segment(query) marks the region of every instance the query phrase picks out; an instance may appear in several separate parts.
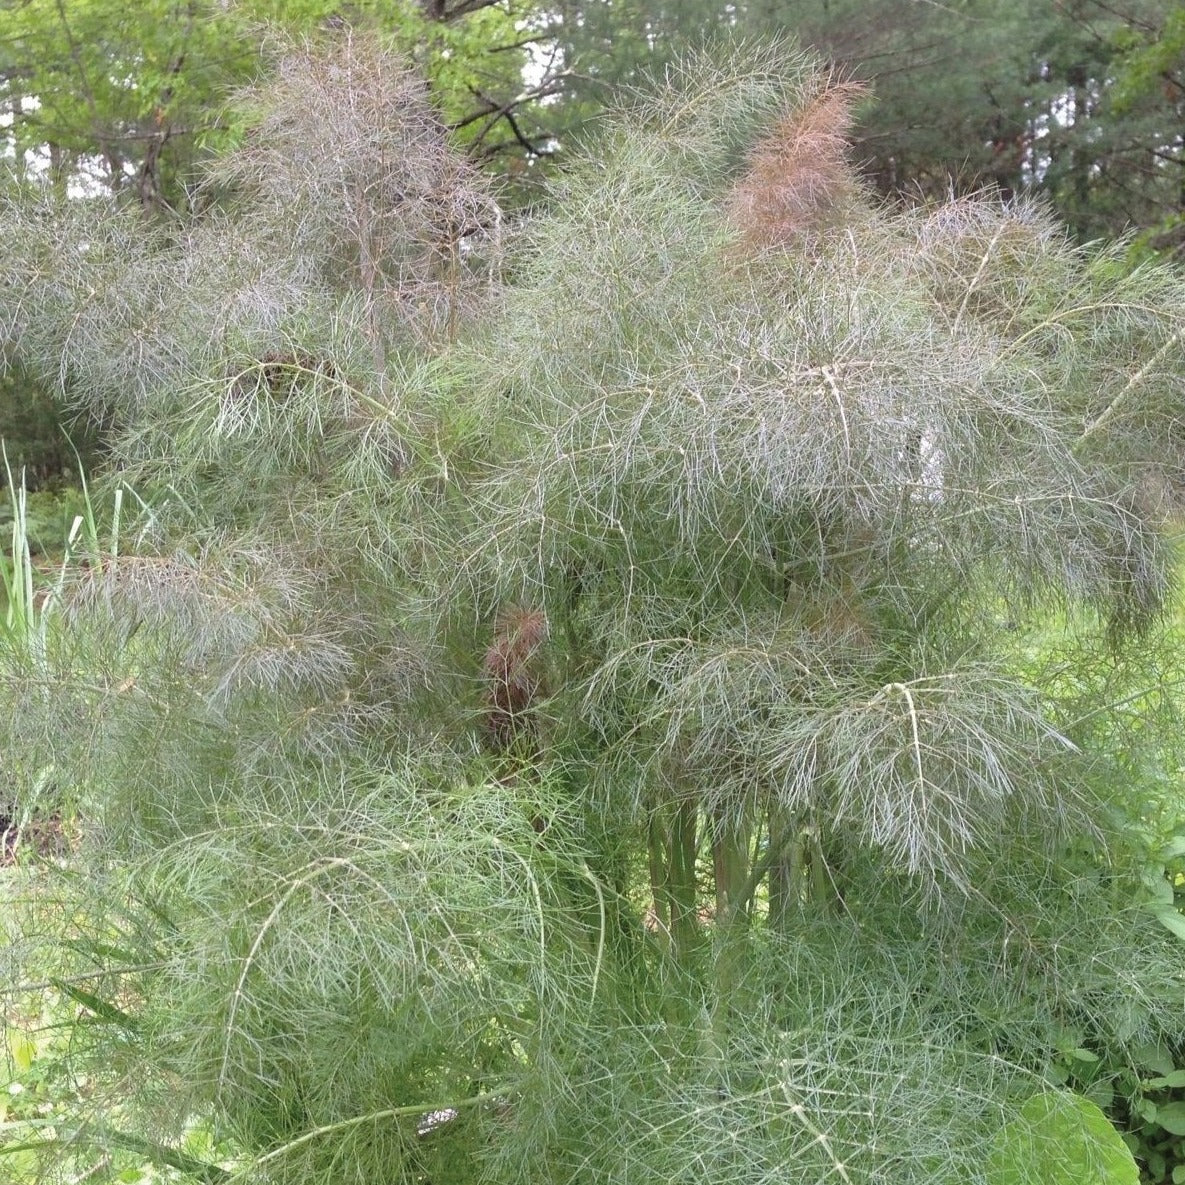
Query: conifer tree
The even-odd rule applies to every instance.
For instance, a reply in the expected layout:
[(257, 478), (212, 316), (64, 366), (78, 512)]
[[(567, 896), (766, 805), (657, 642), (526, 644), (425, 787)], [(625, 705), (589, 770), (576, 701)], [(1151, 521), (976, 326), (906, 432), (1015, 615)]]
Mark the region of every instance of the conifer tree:
[(3, 747), (28, 790), (66, 797), (81, 819), (76, 870), (36, 892), (12, 972), (41, 965), (89, 1017), (74, 1048), (93, 1079), (90, 1109), (43, 1136), (48, 1163), (77, 1172), (96, 1147), (145, 1155), (186, 1179), (250, 1182), (1035, 1182), (1063, 1161), (1068, 1181), (1135, 1167), (1088, 1102), (1047, 1080), (1065, 1032), (1107, 1051), (1179, 1040), (1179, 940), (1143, 905), (1139, 788), (1120, 778), (1168, 757), (1146, 689), (1170, 586), (1163, 494), (1176, 483), (1185, 290), (1169, 271), (1122, 269), (1116, 253), (1076, 249), (1041, 210), (986, 198), (891, 215), (868, 199), (843, 153), (858, 96), (789, 48), (736, 47), (687, 62), (610, 121), (595, 154), (559, 182), (547, 209), (513, 227), (444, 140), (419, 83), (375, 48), (350, 40), (326, 57), (296, 53), (250, 97), (257, 129), (211, 176), (212, 209), (182, 235), (161, 239), (110, 207), (9, 208), (11, 255), (0, 311), (10, 353), (114, 424), (115, 476), (143, 500), (137, 527), (73, 574), (44, 647), (5, 650)]

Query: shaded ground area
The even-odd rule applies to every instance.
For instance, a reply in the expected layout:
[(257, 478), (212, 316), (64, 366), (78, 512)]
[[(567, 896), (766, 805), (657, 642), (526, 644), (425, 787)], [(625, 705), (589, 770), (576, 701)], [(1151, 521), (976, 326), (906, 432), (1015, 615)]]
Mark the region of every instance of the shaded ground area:
[(22, 824), (4, 812), (0, 810), (0, 866), (12, 864), (20, 854), (34, 853), (43, 856), (60, 856), (69, 849), (69, 841), (61, 820), (55, 815), (43, 820), (31, 820)]

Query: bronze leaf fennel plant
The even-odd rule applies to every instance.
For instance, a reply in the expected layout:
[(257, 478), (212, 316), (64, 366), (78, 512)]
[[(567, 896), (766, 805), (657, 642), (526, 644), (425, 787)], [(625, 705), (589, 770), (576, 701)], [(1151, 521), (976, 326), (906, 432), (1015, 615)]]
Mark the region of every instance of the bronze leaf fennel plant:
[[(154, 507), (151, 533), (72, 574), (39, 661), (2, 651), (0, 748), (78, 803), (80, 847), (62, 874), (38, 873), (5, 967), (9, 986), (47, 978), (84, 1012), (70, 1056), (90, 1083), (75, 1114), (26, 1133), (55, 1180), (131, 1150), (179, 1179), (268, 1183), (488, 1182), (1009, 1182), (999, 1149), (1034, 1096), (1064, 1099), (1049, 1070), (1066, 1039), (1100, 1052), (1180, 1044), (1180, 941), (1141, 905), (1146, 826), (1174, 743), (1165, 615), (1172, 589), (1164, 501), (1179, 484), (1185, 284), (1167, 269), (1125, 270), (1119, 250), (1075, 248), (1040, 208), (983, 198), (896, 212), (869, 200), (843, 146), (860, 96), (789, 47), (732, 46), (688, 61), (604, 121), (601, 137), (533, 215), (507, 226), (481, 179), (448, 145), (422, 86), (383, 48), (354, 37), (292, 53), (247, 97), (254, 130), (211, 171), (209, 208), (189, 226), (157, 229), (116, 206), (9, 202), (0, 317), (7, 351), (75, 408), (110, 425), (111, 467)], [(1095, 1156), (1086, 1123), (1063, 1155)]]

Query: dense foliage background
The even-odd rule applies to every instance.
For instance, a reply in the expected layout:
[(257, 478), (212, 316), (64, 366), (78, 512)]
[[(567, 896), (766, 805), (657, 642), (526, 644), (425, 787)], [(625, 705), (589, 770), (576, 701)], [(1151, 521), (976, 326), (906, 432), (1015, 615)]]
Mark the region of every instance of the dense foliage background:
[[(542, 181), (597, 137), (601, 113), (685, 51), (721, 35), (788, 36), (815, 51), (823, 67), (868, 86), (853, 132), (853, 164), (880, 194), (904, 203), (991, 188), (1006, 195), (1041, 195), (1080, 242), (1136, 232), (1131, 254), (1175, 254), (1179, 246), (1185, 161), (1180, 133), (1185, 26), (1177, 5), (1163, 0), (1045, 4), (968, 0), (943, 5), (823, 3), (609, 0), (540, 4), (530, 0), (288, 1), (282, 5), (236, 0), (156, 0), (131, 6), (106, 0), (24, 0), (0, 8), (0, 105), (12, 184), (76, 196), (113, 193), (169, 224), (213, 199), (200, 180), (211, 158), (237, 144), (252, 121), (246, 110), (225, 100), (283, 55), (286, 37), (324, 38), (354, 26), (377, 34), (428, 78), (436, 110), (468, 157), (505, 183), (499, 198), (508, 211), (543, 198)], [(28, 437), (29, 455), (61, 452), (58, 432)], [(35, 429), (6, 412), (3, 432), (9, 443)]]
[[(571, 149), (611, 76), (631, 81), (671, 47), (660, 6), (522, 10), (487, 4), (409, 6), (385, 37), (328, 5), (291, 6), (293, 30), (190, 80), (187, 73), (258, 14), (241, 5), (185, 9), (191, 22), (119, 20), (81, 37), (104, 4), (24, 6), (12, 13), (12, 103), (16, 175), (5, 203), (0, 328), (14, 376), (103, 437), (101, 478), (83, 490), (64, 555), (33, 563), (27, 502), (14, 472), (0, 672), (6, 817), (60, 855), (9, 874), (6, 1032), (14, 1071), (0, 1155), (28, 1179), (383, 1182), (1137, 1181), (1182, 1177), (1181, 760), (1172, 524), (1180, 485), (1185, 286), (1171, 263), (1134, 260), (1129, 243), (1083, 245), (1020, 189), (1060, 190), (1034, 147), (1007, 201), (912, 172), (928, 202), (894, 207), (859, 134), (867, 92), (788, 44), (726, 39), (626, 95)], [(1130, 95), (1174, 53), (1168, 16), (1160, 26), (1108, 18)], [(599, 19), (643, 20), (608, 59)], [(972, 4), (947, 10), (952, 39), (988, 24)], [(254, 77), (216, 117), (209, 97)], [(751, 5), (728, 23), (775, 18)], [(510, 178), (494, 190), (484, 157)]]
[(853, 161), (883, 194), (908, 197), (964, 192), (989, 183), (1006, 193), (1043, 193), (1078, 237), (1088, 239), (1138, 228), (1154, 248), (1173, 249), (1182, 200), (1181, 75), (1185, 31), (1178, 5), (1161, 0), (1076, 0), (1056, 4), (963, 0), (944, 5), (819, 3), (622, 0), (555, 0), (401, 0), (397, 3), (290, 0), (286, 4), (160, 0), (129, 6), (106, 0), (29, 0), (3, 8), (0, 77), (10, 155), (18, 179), (48, 180), (60, 188), (119, 191), (156, 213), (185, 212), (197, 195), (195, 166), (242, 135), (244, 119), (224, 106), (230, 88), (248, 83), (281, 47), (274, 30), (316, 38), (351, 26), (375, 29), (428, 73), (438, 109), (467, 152), (528, 188), (543, 166), (567, 159), (585, 127), (647, 72), (656, 73), (688, 47), (720, 33), (794, 36), (843, 77), (869, 83), (876, 97), (855, 128)]

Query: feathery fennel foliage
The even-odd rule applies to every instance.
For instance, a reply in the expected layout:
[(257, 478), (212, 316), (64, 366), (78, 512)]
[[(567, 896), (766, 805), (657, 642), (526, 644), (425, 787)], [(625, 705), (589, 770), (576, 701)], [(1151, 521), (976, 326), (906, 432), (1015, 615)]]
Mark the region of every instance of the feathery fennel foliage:
[[(209, 208), (195, 225), (156, 232), (117, 209), (10, 205), (0, 312), (7, 350), (75, 407), (111, 424), (114, 459), (155, 511), (135, 550), (93, 557), (73, 573), (37, 671), (3, 651), (3, 744), (30, 795), (46, 769), (81, 804), (82, 848), (62, 875), (32, 882), (6, 979), (51, 977), (84, 1012), (72, 1055), (89, 1080), (88, 1111), (27, 1132), (54, 1180), (132, 1151), (185, 1178), (245, 1182), (989, 1182), (1004, 1143), (1040, 1134), (1041, 1096), (1059, 1049), (1180, 1045), (1180, 943), (1142, 903), (1148, 849), (1127, 777), (1168, 762), (1172, 672), (1158, 643), (1170, 579), (1160, 493), (1177, 482), (1185, 289), (1174, 275), (1074, 248), (1040, 210), (985, 199), (896, 214), (870, 204), (842, 154), (854, 96), (785, 46), (694, 59), (607, 122), (597, 153), (560, 182), (547, 209), (506, 230), (493, 199), (446, 145), (420, 85), (379, 49), (348, 39), (326, 57), (295, 51), (248, 98), (256, 128), (211, 174)], [(490, 642), (508, 605), (547, 616), (521, 672), (511, 636)], [(520, 676), (525, 718), (482, 727), (499, 701), (489, 681)], [(1108, 1154), (1086, 1120), (1064, 1151), (1086, 1176)], [(1040, 628), (1068, 623), (1056, 663)], [(184, 1142), (196, 1125), (207, 1137), (199, 1164)], [(1160, 717), (1129, 710), (1160, 695)]]

